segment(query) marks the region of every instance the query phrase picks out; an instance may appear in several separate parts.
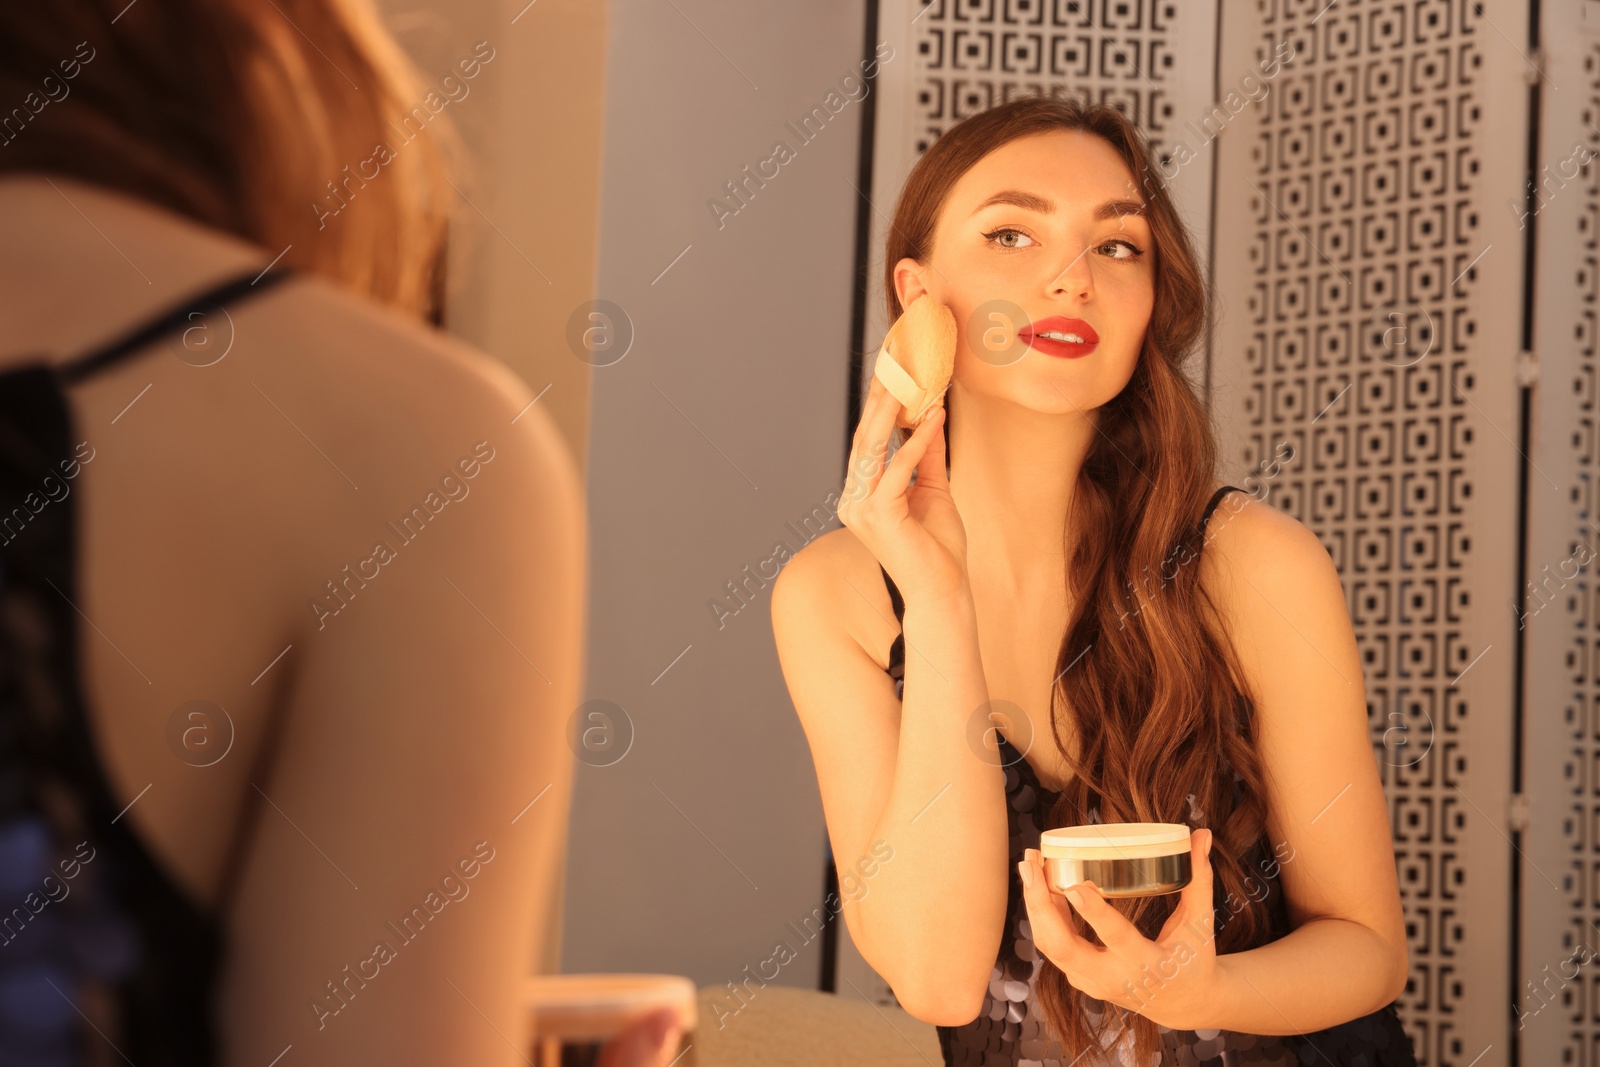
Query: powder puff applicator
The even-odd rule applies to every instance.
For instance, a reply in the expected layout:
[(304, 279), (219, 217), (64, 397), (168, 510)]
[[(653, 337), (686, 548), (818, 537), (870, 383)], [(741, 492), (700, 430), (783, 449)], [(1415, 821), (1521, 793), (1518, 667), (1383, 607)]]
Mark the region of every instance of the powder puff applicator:
[(920, 424), (947, 389), (953, 370), (957, 338), (957, 327), (952, 312), (925, 292), (911, 303), (888, 331), (875, 364), (874, 375), (905, 408), (897, 417), (896, 425), (909, 428)]

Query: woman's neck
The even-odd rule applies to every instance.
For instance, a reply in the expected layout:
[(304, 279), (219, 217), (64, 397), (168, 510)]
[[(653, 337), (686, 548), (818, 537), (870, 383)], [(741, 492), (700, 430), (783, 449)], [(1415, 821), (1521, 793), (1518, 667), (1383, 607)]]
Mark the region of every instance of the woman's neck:
[(270, 252), (125, 193), (64, 175), (9, 171), (0, 175), (0, 276), (8, 281), (0, 290), (0, 320), (6, 327), (0, 359), (63, 359), (83, 351), (142, 320), (153, 308), (168, 305), (229, 275), (271, 260)]
[(1000, 398), (962, 392), (950, 413), (950, 489), (968, 537), (968, 572), (989, 587), (1019, 599), (1042, 588), (1056, 589), (1065, 571), (1068, 513), (1082, 465), (1097, 434), (1094, 411), (1065, 414), (1041, 414)]

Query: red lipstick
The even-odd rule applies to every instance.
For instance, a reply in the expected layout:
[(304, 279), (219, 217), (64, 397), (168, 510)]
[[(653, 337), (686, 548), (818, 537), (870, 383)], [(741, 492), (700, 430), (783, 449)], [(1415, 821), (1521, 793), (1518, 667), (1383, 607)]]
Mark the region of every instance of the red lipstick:
[[(1089, 355), (1099, 343), (1098, 334), (1082, 319), (1052, 316), (1022, 327), (1017, 333), (1025, 344), (1047, 355), (1064, 358), (1079, 358)], [(1082, 339), (1078, 342), (1042, 335), (1047, 334), (1074, 335)]]

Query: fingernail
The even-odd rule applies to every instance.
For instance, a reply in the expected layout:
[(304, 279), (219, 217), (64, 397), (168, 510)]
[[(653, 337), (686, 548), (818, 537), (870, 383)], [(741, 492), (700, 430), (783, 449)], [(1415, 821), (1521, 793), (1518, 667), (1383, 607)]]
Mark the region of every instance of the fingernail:
[(1064, 893), (1076, 908), (1081, 908), (1083, 901), (1082, 896), (1078, 890), (1074, 889), (1068, 889)]
[(1025, 887), (1032, 888), (1033, 884), (1034, 873), (1030, 862), (1026, 859), (1018, 863), (1019, 873)]

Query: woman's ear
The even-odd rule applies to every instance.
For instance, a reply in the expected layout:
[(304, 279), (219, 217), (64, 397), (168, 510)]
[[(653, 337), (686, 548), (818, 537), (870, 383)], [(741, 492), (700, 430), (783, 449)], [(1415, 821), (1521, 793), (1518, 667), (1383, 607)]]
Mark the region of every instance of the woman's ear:
[(902, 309), (907, 307), (916, 299), (927, 291), (923, 283), (924, 266), (913, 258), (907, 257), (900, 260), (895, 267), (894, 276), (896, 291)]

